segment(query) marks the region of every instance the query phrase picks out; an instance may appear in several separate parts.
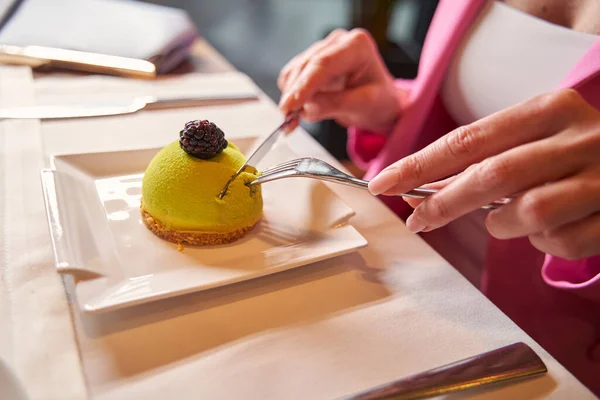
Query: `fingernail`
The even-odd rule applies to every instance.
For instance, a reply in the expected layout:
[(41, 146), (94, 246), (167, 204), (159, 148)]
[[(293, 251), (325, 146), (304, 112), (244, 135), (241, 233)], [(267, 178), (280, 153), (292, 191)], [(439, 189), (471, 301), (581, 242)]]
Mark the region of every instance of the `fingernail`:
[(425, 229), (427, 225), (425, 221), (422, 220), (419, 216), (414, 213), (409, 216), (409, 217), (406, 222), (406, 226), (411, 232), (416, 233), (420, 232), (424, 229)]
[(385, 192), (394, 186), (397, 182), (397, 174), (395, 170), (389, 169), (385, 170), (375, 177), (370, 181), (368, 187), (370, 192), (374, 195), (378, 195)]

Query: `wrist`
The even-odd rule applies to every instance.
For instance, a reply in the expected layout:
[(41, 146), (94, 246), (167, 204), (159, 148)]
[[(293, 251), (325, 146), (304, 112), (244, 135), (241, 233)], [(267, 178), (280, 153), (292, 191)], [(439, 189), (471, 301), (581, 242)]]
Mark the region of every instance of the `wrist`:
[(380, 117), (369, 127), (364, 128), (384, 136), (390, 136), (401, 117), (407, 101), (407, 93), (404, 89), (397, 87), (391, 82), (382, 92), (381, 100), (377, 103), (382, 104), (375, 111)]

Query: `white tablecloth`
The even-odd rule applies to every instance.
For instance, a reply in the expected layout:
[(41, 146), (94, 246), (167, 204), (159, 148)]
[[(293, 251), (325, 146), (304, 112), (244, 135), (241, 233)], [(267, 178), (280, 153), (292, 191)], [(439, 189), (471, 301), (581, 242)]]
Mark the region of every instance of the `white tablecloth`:
[[(46, 221), (40, 181), (40, 171), (44, 166), (43, 146), (40, 121), (0, 121), (0, 327), (0, 355), (24, 385), (32, 399), (81, 399), (86, 393), (84, 377), (82, 373), (70, 312), (61, 278), (53, 269), (53, 258)], [(12, 106), (34, 104), (34, 88), (30, 68), (4, 68), (0, 69), (0, 106)]]
[[(34, 399), (92, 398), (97, 399), (212, 399), (225, 398), (290, 399), (331, 399), (358, 392), (379, 384), (518, 341), (529, 343), (548, 365), (548, 376), (473, 395), (477, 399), (499, 398), (594, 398), (584, 387), (417, 236), (410, 233), (396, 216), (366, 192), (342, 186), (331, 186), (357, 213), (351, 222), (370, 243), (359, 252), (241, 284), (98, 315), (83, 315), (74, 302), (72, 282), (66, 278), (66, 293), (53, 266), (38, 173), (52, 153), (95, 152), (164, 145), (175, 138), (184, 121), (203, 117), (216, 122), (234, 143), (236, 137), (265, 135), (282, 120), (270, 100), (239, 105), (145, 112), (127, 116), (39, 123), (10, 121), (1, 123), (0, 225), (3, 229), (0, 264), (0, 311), (3, 323), (0, 329), (0, 356), (8, 360)], [(33, 101), (34, 86), (39, 101), (49, 102), (80, 90), (101, 95), (136, 90), (111, 78), (32, 82), (24, 70), (0, 69), (0, 105)], [(299, 129), (287, 140), (299, 155), (315, 156), (338, 165), (311, 137)], [(210, 79), (220, 79), (223, 87), (253, 85), (239, 73), (209, 77), (194, 76), (182, 86), (201, 89)], [(174, 79), (170, 91), (182, 84)]]

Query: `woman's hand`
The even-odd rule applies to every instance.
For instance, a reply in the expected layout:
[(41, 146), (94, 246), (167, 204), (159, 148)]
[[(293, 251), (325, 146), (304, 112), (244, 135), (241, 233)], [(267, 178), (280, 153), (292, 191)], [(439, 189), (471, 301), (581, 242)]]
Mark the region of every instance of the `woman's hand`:
[(366, 31), (359, 29), (348, 31), (339, 29), (334, 31), (325, 39), (314, 44), (305, 51), (292, 59), (282, 70), (278, 79), (278, 85), (283, 94), (279, 106), (284, 115), (302, 108), (302, 117), (310, 122), (326, 119), (333, 119), (343, 126), (356, 126), (374, 131), (381, 132), (391, 129), (400, 116), (402, 98), (405, 93), (395, 87), (393, 78), (383, 63), (374, 40)]
[(497, 113), (451, 132), (422, 150), (391, 165), (370, 182), (369, 188), (373, 194), (396, 195), (430, 182), (459, 173), (457, 175), (429, 186), (441, 190), (424, 201), (409, 201), (415, 208), (406, 225), (414, 232), (436, 229), (463, 215), (500, 198), (517, 195), (513, 201), (489, 213), (486, 220), (487, 229), (495, 238), (504, 239), (528, 236), (531, 243), (540, 251), (568, 259), (578, 259), (600, 254), (600, 112), (591, 106), (574, 90), (563, 90), (540, 96)]

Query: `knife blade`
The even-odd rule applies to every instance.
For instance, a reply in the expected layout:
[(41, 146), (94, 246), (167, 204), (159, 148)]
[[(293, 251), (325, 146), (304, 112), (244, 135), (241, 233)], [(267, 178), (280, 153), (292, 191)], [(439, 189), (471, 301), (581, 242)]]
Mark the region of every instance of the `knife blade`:
[(300, 112), (291, 112), (285, 119), (275, 130), (266, 137), (264, 141), (260, 144), (246, 161), (236, 172), (230, 179), (219, 194), (219, 199), (222, 199), (226, 193), (230, 185), (239, 175), (243, 171), (250, 165), (255, 165), (262, 160), (277, 141), (280, 136), (285, 130), (286, 127), (292, 123), (295, 119), (299, 117)]
[(108, 116), (134, 113), (143, 109), (154, 109), (193, 106), (198, 103), (224, 101), (237, 101), (256, 100), (260, 97), (254, 92), (232, 92), (234, 93), (187, 96), (167, 97), (148, 96), (136, 97), (132, 99), (102, 102), (80, 103), (53, 105), (41, 105), (17, 107), (0, 108), (0, 119), (55, 119), (78, 118)]

